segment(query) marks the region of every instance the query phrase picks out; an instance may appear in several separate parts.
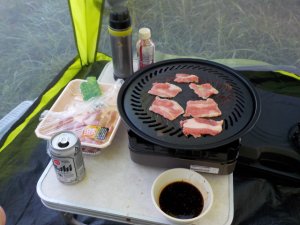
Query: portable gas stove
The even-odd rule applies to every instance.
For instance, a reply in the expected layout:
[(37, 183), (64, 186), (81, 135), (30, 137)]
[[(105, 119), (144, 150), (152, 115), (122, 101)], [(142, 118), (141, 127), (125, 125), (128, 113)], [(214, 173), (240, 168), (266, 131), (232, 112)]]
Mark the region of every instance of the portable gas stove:
[[(250, 130), (254, 125), (258, 118), (260, 110), (260, 102), (257, 93), (254, 88), (247, 80), (231, 69), (222, 65), (204, 60), (188, 59), (178, 59), (159, 62), (139, 71), (133, 76), (127, 79), (120, 89), (118, 97), (118, 106), (119, 112), (129, 131), (129, 145), (131, 157), (135, 162), (153, 166), (170, 167), (188, 167), (197, 171), (206, 172), (217, 174), (230, 174), (234, 169), (239, 152), (240, 142), (240, 138)], [(181, 115), (174, 120), (170, 121), (150, 111), (149, 108), (155, 97), (147, 93), (151, 88), (153, 83), (158, 82), (173, 82), (176, 73), (185, 73), (199, 75), (199, 79), (204, 83), (209, 83), (220, 92), (213, 97), (221, 111), (222, 115), (213, 119), (218, 120), (223, 120), (223, 131), (219, 134), (215, 136), (203, 136), (199, 138), (184, 135), (180, 126), (180, 121), (186, 118)], [(199, 97), (192, 92), (187, 83), (182, 84), (177, 84), (183, 91), (172, 99), (178, 102), (184, 109), (188, 100), (199, 100)]]
[[(135, 75), (126, 80), (119, 93), (118, 100), (118, 106), (120, 114), (128, 129), (129, 145), (131, 159), (137, 163), (145, 165), (161, 167), (181, 167), (190, 168), (197, 171), (218, 174), (232, 174), (237, 164), (237, 170), (241, 172), (255, 171), (261, 174), (271, 174), (277, 177), (290, 177), (294, 180), (300, 177), (299, 139), (300, 103), (299, 98), (284, 96), (258, 90), (247, 80), (235, 71), (222, 65), (203, 60), (187, 59), (177, 59), (160, 62), (135, 73)], [(173, 121), (168, 121), (161, 116), (148, 111), (154, 97), (147, 93), (154, 82), (172, 82), (176, 73), (198, 74), (201, 81), (210, 83), (220, 92), (214, 98), (223, 114), (215, 120), (224, 119), (223, 132), (215, 136), (205, 136), (200, 138), (186, 137), (182, 132), (178, 122), (185, 117), (181, 117)], [(193, 100), (198, 99), (182, 84), (175, 84), (182, 88), (184, 94), (174, 98), (184, 109), (187, 100)]]

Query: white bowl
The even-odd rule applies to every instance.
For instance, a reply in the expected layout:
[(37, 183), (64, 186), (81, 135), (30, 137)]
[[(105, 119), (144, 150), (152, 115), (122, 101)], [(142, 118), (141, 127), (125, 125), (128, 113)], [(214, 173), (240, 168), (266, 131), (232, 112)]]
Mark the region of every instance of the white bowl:
[[(151, 191), (151, 195), (153, 203), (157, 210), (171, 222), (177, 224), (190, 224), (199, 220), (209, 211), (213, 203), (213, 192), (211, 187), (209, 183), (203, 176), (196, 172), (192, 170), (181, 168), (177, 168), (175, 169), (171, 169), (164, 172), (157, 177), (153, 183)], [(162, 191), (166, 186), (172, 183), (177, 182), (183, 182), (181, 181), (189, 183), (196, 187), (202, 195), (203, 199), (203, 208), (200, 214), (196, 217), (188, 219), (182, 219), (176, 218), (167, 214), (163, 212), (159, 205), (159, 198)]]

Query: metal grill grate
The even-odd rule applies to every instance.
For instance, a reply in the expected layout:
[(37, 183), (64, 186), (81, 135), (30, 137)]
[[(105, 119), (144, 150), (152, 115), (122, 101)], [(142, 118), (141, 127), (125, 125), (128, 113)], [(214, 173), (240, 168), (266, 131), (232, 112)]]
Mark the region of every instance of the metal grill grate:
[[(122, 118), (132, 131), (148, 140), (166, 147), (174, 147), (184, 149), (188, 148), (193, 149), (202, 149), (215, 148), (221, 144), (225, 144), (239, 138), (241, 134), (250, 129), (258, 118), (259, 106), (256, 93), (250, 84), (243, 78), (232, 70), (219, 64), (201, 60), (183, 59), (178, 59), (157, 63), (143, 70), (138, 72), (124, 83), (119, 93), (118, 102), (119, 110)], [(224, 119), (223, 129), (222, 133), (216, 136), (207, 136), (199, 138), (195, 138), (191, 136), (185, 137), (179, 124), (180, 120), (187, 119), (181, 115), (173, 121), (168, 120), (159, 115), (148, 110), (155, 97), (147, 93), (151, 89), (153, 82), (169, 82), (181, 87), (183, 91), (173, 98), (176, 101), (185, 109), (187, 100), (197, 100), (201, 99), (188, 87), (188, 84), (179, 84), (173, 82), (176, 73), (183, 73), (194, 74), (199, 77), (201, 83), (209, 83), (220, 92), (212, 97), (217, 103), (223, 115), (212, 119), (219, 120)]]

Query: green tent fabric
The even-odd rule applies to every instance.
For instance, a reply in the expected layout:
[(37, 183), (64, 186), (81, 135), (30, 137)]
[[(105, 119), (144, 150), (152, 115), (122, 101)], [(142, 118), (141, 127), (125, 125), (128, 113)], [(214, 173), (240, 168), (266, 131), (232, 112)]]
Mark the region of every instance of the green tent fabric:
[[(91, 65), (96, 61), (98, 62), (111, 60), (112, 58), (102, 53), (97, 53), (97, 46), (99, 35), (99, 30), (101, 27), (101, 15), (104, 1), (73, 1), (69, 0), (69, 5), (73, 23), (75, 40), (77, 45), (79, 55), (73, 59), (71, 63), (59, 73), (43, 94), (39, 98), (33, 106), (28, 110), (26, 118), (20, 123), (21, 118), (8, 132), (8, 135), (4, 136), (0, 143), (0, 152), (4, 150), (24, 128), (25, 129), (30, 120), (43, 110), (49, 101), (59, 94), (62, 89), (67, 85), (69, 81), (75, 78), (79, 73), (82, 74), (84, 70), (86, 75), (80, 75), (81, 77), (85, 77), (89, 75)], [(33, 112), (29, 113), (30, 109)]]
[[(101, 13), (104, 6), (104, 1), (86, 1), (69, 0), (70, 12), (72, 16), (75, 40), (79, 54), (60, 72), (23, 116), (17, 121), (0, 141), (0, 204), (5, 208), (8, 218), (8, 224), (65, 224), (61, 219), (60, 214), (43, 206), (36, 193), (35, 186), (39, 177), (50, 160), (46, 153), (46, 142), (36, 137), (34, 131), (39, 122), (39, 116), (43, 110), (49, 109), (69, 81), (76, 78), (84, 79), (88, 76), (99, 74), (105, 65), (111, 58), (105, 54), (97, 52), (97, 46), (102, 17)], [(300, 192), (297, 188), (279, 185), (274, 181), (270, 182), (264, 179), (248, 178), (238, 175), (234, 177), (235, 193), (235, 216), (233, 224), (298, 224), (300, 220), (299, 215)], [(277, 93), (300, 97), (300, 81), (298, 75), (283, 70), (265, 71), (257, 71), (245, 70), (240, 72), (259, 88)], [(260, 193), (259, 203), (248, 206), (244, 205), (243, 200), (249, 191), (255, 191), (258, 186)], [(83, 222), (90, 222), (90, 224), (101, 224), (106, 222), (97, 222), (88, 218), (81, 218)], [(227, 60), (218, 60), (223, 63), (230, 64)], [(241, 65), (241, 61), (236, 59), (235, 64)], [(161, 59), (171, 57), (165, 54)], [(281, 209), (283, 208), (289, 209), (289, 213)], [(241, 215), (241, 210), (249, 210)], [(272, 218), (267, 217), (266, 215), (272, 216)]]
[(80, 59), (83, 66), (88, 65), (94, 62), (96, 58), (96, 53), (98, 44), (99, 30), (101, 30), (102, 8), (103, 10), (104, 0), (92, 1), (75, 1), (69, 0), (69, 6), (73, 24), (76, 43)]

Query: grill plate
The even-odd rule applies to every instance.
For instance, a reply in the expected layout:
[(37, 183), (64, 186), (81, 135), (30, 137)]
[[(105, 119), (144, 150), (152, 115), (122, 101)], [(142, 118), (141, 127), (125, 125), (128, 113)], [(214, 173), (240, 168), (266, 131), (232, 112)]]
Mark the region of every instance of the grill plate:
[[(135, 73), (132, 77), (128, 78), (122, 86), (119, 93), (118, 100), (118, 107), (121, 117), (133, 132), (149, 141), (162, 146), (170, 148), (198, 150), (215, 148), (231, 142), (239, 138), (253, 127), (259, 115), (260, 107), (258, 96), (251, 84), (245, 79), (231, 69), (220, 64), (204, 60), (190, 59), (177, 59), (173, 60), (161, 61)], [(181, 115), (177, 119), (170, 121), (148, 110), (154, 99), (156, 97), (147, 93), (151, 88), (154, 82), (169, 82), (181, 87), (183, 91), (172, 99), (176, 101), (185, 109), (187, 100), (197, 100), (201, 99), (188, 86), (188, 84), (180, 84), (173, 82), (176, 73), (185, 73), (198, 75), (201, 83), (209, 83), (217, 89), (220, 93), (211, 97), (217, 102), (223, 115), (211, 119), (219, 120), (224, 119), (223, 132), (215, 136), (206, 136), (199, 138), (195, 138), (191, 136), (186, 137), (182, 132), (179, 122), (186, 118)]]

